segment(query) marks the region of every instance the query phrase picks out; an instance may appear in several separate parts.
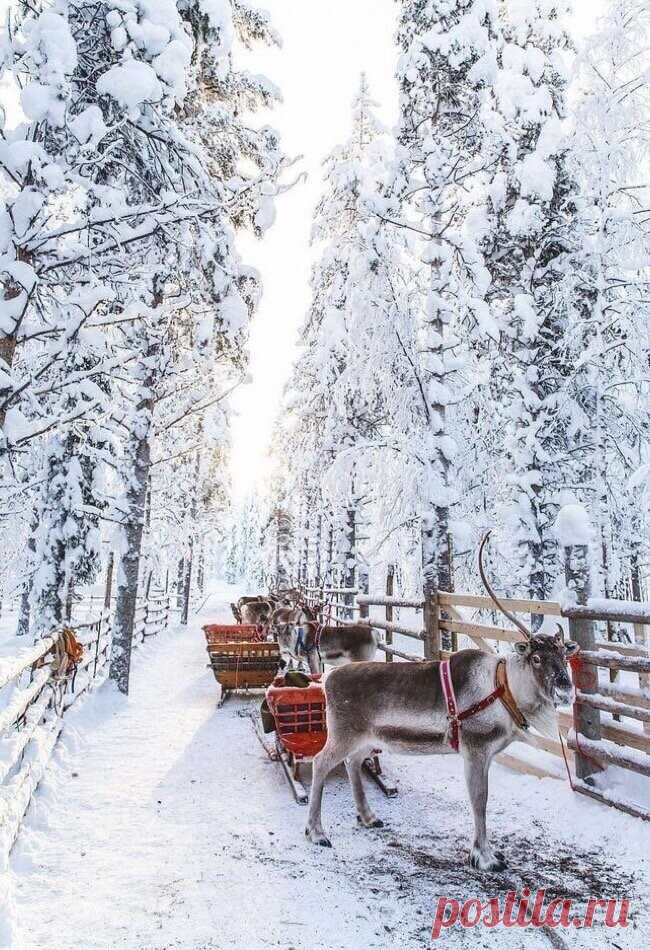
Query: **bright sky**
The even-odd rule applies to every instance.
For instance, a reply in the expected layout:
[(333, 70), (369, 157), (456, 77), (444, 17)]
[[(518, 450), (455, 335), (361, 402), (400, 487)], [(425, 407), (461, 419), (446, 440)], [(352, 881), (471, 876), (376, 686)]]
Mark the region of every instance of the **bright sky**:
[[(283, 89), (284, 103), (270, 119), (282, 134), (285, 151), (291, 155), (305, 155), (300, 167), (308, 173), (308, 180), (277, 201), (277, 221), (262, 242), (241, 244), (245, 259), (259, 268), (265, 289), (262, 302), (253, 324), (250, 340), (252, 384), (239, 390), (234, 402), (238, 415), (233, 424), (233, 485), (235, 496), (241, 498), (265, 471), (266, 453), (273, 423), (295, 351), (297, 332), (309, 304), (309, 276), (312, 257), (308, 242), (312, 213), (321, 189), (321, 160), (349, 132), (350, 107), (362, 70), (367, 73), (373, 97), (381, 103), (380, 116), (389, 127), (396, 120), (396, 89), (393, 79), (396, 50), (394, 43), (397, 3), (393, 0), (259, 0), (270, 12), (285, 44), (282, 50), (255, 54), (254, 71), (264, 72)], [(595, 16), (595, 0), (574, 0), (577, 30), (588, 33)]]

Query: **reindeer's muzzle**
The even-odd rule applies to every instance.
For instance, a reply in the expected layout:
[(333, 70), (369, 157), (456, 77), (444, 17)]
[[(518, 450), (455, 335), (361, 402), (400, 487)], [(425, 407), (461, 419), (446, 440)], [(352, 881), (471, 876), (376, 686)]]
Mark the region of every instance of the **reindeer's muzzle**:
[(567, 674), (561, 674), (556, 679), (553, 692), (553, 702), (556, 707), (572, 704), (575, 698), (575, 690), (570, 678)]

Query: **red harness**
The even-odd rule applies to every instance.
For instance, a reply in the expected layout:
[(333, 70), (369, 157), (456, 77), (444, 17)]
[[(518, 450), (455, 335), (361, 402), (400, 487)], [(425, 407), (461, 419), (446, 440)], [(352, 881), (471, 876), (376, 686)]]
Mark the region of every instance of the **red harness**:
[(451, 675), (449, 660), (440, 661), (440, 677), (447, 708), (447, 715), (450, 725), (450, 734), (449, 738), (450, 744), (455, 752), (459, 752), (460, 726), (461, 722), (479, 713), (504, 696), (505, 689), (503, 685), (499, 685), (487, 696), (462, 712), (458, 712), (457, 705)]

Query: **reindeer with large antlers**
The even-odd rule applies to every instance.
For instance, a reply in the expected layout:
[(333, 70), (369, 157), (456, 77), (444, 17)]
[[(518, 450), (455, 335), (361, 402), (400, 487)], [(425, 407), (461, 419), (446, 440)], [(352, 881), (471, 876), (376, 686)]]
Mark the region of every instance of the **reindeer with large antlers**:
[(555, 635), (535, 635), (499, 602), (485, 575), (482, 556), (490, 533), (483, 538), (479, 552), (480, 574), (488, 594), (498, 608), (523, 635), (513, 652), (503, 657), (473, 649), (456, 652), (449, 661), (391, 663), (362, 662), (335, 669), (325, 681), (328, 737), (325, 747), (315, 759), (306, 836), (315, 844), (331, 846), (320, 821), (325, 778), (341, 761), (345, 762), (360, 822), (366, 828), (381, 827), (383, 823), (372, 813), (362, 783), (362, 762), (376, 749), (405, 754), (447, 754), (457, 751), (462, 755), (468, 792), (474, 816), (474, 834), (470, 854), (471, 867), (498, 872), (505, 867), (504, 855), (490, 846), (485, 828), (489, 769), (494, 756), (518, 739), (526, 740), (529, 724), (547, 732), (549, 721), (555, 719), (555, 708), (572, 700), (572, 687), (566, 659), (578, 650), (577, 644), (564, 640), (562, 629)]

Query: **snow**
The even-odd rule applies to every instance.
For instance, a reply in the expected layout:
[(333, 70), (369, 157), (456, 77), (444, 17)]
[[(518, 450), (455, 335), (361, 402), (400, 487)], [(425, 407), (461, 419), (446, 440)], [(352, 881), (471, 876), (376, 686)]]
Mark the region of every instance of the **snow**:
[(102, 113), (98, 106), (91, 105), (69, 122), (69, 126), (71, 131), (81, 144), (96, 147), (108, 130), (104, 122)]
[(588, 512), (584, 506), (579, 504), (567, 504), (562, 507), (558, 513), (554, 528), (556, 536), (561, 546), (566, 547), (577, 545), (589, 545), (592, 539), (592, 530)]
[(115, 99), (120, 105), (132, 111), (145, 102), (157, 102), (162, 98), (163, 92), (161, 84), (153, 68), (146, 63), (131, 59), (122, 65), (115, 65), (102, 74), (98, 80), (96, 85), (98, 93), (108, 95)]
[[(466, 865), (470, 818), (460, 758), (386, 758), (385, 766), (399, 781), (399, 798), (387, 801), (372, 785), (369, 793), (375, 808), (389, 824), (378, 832), (358, 829), (344, 771), (337, 771), (325, 788), (324, 817), (334, 845), (332, 850), (317, 849), (303, 838), (306, 810), (294, 803), (279, 765), (269, 761), (253, 733), (248, 715), (260, 699), (233, 698), (217, 710), (217, 687), (206, 665), (200, 623), (227, 617), (227, 603), (240, 592), (222, 588), (187, 629), (173, 628), (137, 653), (128, 703), (104, 687), (68, 716), (56, 760), (34, 803), (13, 853), (11, 876), (19, 950), (145, 950), (276, 947), (297, 950), (420, 949), (428, 944), (433, 913), (439, 896), (492, 896), (528, 884), (583, 897), (645, 894), (650, 880), (650, 827), (598, 803), (572, 794), (565, 781), (519, 776), (500, 766), (492, 767), (489, 824), (511, 862), (504, 877), (472, 872)], [(514, 935), (500, 929), (480, 931), (481, 947), (543, 948), (549, 945), (544, 936), (521, 929)], [(650, 941), (650, 924), (641, 907), (636, 907), (636, 927), (628, 947), (642, 947)], [(571, 933), (571, 947), (605, 946), (604, 932)], [(450, 947), (476, 946), (478, 932), (453, 930), (445, 938)]]

